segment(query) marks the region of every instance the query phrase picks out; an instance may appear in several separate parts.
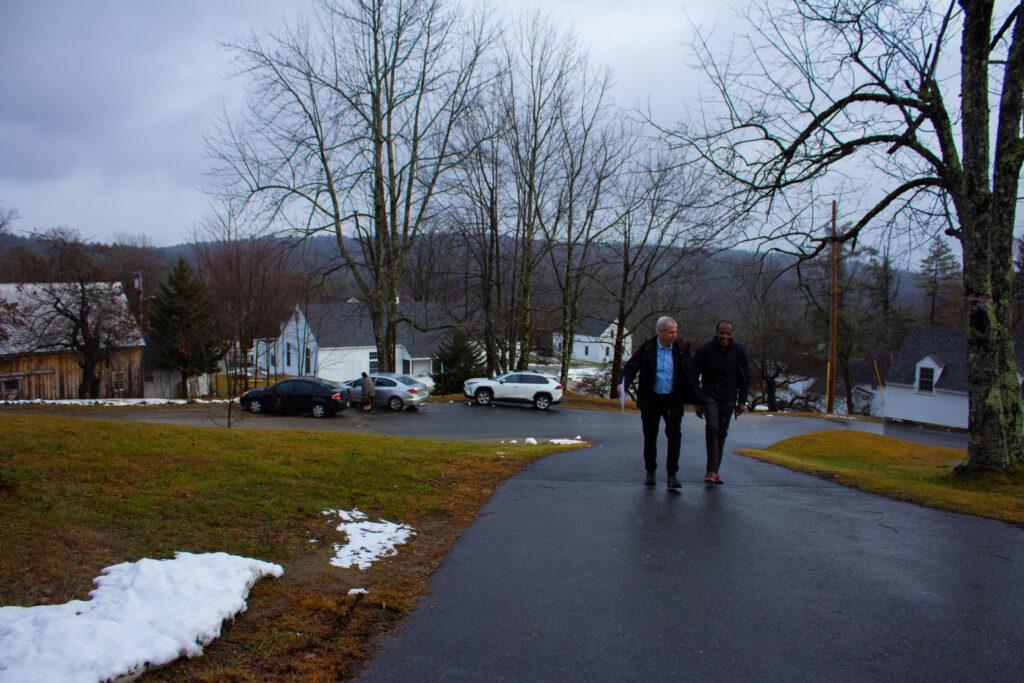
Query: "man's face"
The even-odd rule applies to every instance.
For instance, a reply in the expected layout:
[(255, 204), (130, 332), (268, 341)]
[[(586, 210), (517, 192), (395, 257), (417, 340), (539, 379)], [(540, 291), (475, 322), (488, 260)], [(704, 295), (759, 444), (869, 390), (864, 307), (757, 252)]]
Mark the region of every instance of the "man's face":
[(677, 324), (669, 324), (658, 333), (658, 339), (662, 346), (666, 347), (672, 344), (677, 338)]
[(715, 338), (719, 346), (725, 347), (732, 341), (733, 335), (733, 326), (727, 323), (723, 323), (717, 327)]

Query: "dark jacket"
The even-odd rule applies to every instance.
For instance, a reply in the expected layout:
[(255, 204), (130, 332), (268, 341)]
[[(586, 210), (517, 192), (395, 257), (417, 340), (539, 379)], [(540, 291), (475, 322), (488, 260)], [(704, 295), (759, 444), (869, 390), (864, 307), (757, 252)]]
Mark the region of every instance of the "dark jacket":
[(715, 339), (699, 347), (694, 354), (694, 362), (697, 371), (700, 375), (701, 387), (705, 395), (722, 403), (745, 403), (748, 397), (750, 372), (747, 355), (742, 345), (733, 339), (727, 347), (720, 347)]
[[(641, 410), (645, 409), (654, 396), (654, 387), (657, 369), (657, 336), (644, 342), (633, 354), (625, 365), (623, 373), (623, 385), (628, 388), (639, 375), (639, 386), (637, 394), (637, 405)], [(704, 397), (697, 382), (689, 342), (677, 340), (673, 346), (673, 391), (682, 404), (703, 404)]]

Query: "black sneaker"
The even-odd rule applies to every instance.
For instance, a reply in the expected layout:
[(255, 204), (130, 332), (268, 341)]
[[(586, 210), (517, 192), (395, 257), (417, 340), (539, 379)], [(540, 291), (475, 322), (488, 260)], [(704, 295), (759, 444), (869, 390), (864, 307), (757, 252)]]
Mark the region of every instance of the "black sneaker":
[(644, 479), (644, 484), (648, 486), (653, 486), (656, 484), (655, 473), (653, 472), (646, 472), (645, 481)]
[(675, 475), (669, 475), (667, 481), (667, 487), (671, 489), (677, 489), (681, 488), (681, 484)]

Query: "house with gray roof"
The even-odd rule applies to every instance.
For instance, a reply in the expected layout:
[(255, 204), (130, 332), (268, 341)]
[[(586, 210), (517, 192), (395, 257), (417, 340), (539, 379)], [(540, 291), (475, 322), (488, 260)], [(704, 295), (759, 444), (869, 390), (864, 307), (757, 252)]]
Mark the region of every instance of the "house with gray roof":
[[(577, 324), (573, 340), (572, 359), (578, 361), (601, 363), (611, 363), (614, 353), (615, 336), (617, 321), (591, 317), (582, 317)], [(563, 342), (561, 333), (556, 332), (552, 334), (552, 350), (556, 356), (560, 354)], [(627, 358), (632, 354), (631, 340), (627, 335), (623, 341), (623, 357)]]
[[(884, 417), (965, 429), (968, 424), (968, 383), (966, 337), (964, 331), (959, 329), (915, 328), (909, 331), (886, 376), (886, 385), (884, 389)], [(1015, 357), (1018, 368), (1024, 368), (1024, 337), (1014, 337)]]
[[(376, 372), (380, 365), (371, 319), (365, 303), (351, 299), (327, 303), (313, 308), (310, 317), (313, 322), (319, 344), (319, 360), (317, 375), (328, 380), (341, 382), (359, 377), (362, 372)], [(434, 372), (433, 360), (448, 331), (440, 328), (445, 317), (431, 305), (419, 301), (399, 306), (399, 313), (417, 321), (426, 332), (404, 321), (398, 324), (398, 339), (393, 367), (398, 371), (417, 377), (429, 377)]]

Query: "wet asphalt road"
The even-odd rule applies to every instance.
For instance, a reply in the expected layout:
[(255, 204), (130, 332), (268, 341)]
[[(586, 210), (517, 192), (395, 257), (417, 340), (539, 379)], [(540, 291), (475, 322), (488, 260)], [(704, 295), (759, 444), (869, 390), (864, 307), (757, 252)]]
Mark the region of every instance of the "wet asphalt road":
[[(508, 680), (520, 681), (763, 680), (957, 680), (1018, 681), (1024, 679), (1024, 530), (1002, 523), (900, 503), (728, 453), (720, 472), (727, 485), (709, 490), (703, 487), (702, 423), (689, 413), (685, 419), (680, 494), (666, 490), (661, 469), (657, 488), (643, 487), (639, 415), (555, 409), (546, 413), (515, 407), (482, 408), (441, 404), (413, 413), (364, 415), (351, 410), (331, 420), (259, 417), (240, 423), (245, 428), (308, 428), (456, 438), (517, 439), (583, 435), (594, 447), (544, 458), (500, 486), (433, 575), (419, 610), (388, 640), (362, 677), (367, 681)], [(728, 448), (760, 447), (794, 434), (821, 429), (868, 429), (929, 444), (964, 447), (963, 434), (866, 424), (753, 415), (734, 421)], [(209, 416), (197, 408), (89, 410), (95, 416), (209, 425)]]
[[(703, 485), (702, 423), (689, 414), (685, 423), (681, 494), (667, 491), (662, 470), (657, 488), (642, 487), (639, 416), (564, 410), (541, 415), (531, 410), (440, 407), (426, 431), (414, 421), (387, 422), (389, 432), (508, 437), (583, 436), (594, 441), (594, 448), (545, 458), (502, 485), (436, 571), (420, 609), (384, 646), (362, 678), (367, 681), (502, 680), (544, 681), (755, 680), (1021, 680), (1024, 676), (1024, 530), (1001, 523), (899, 503), (731, 454), (721, 470), (727, 485), (707, 491)], [(731, 448), (763, 446), (790, 435), (818, 429), (864, 428), (922, 442), (963, 447), (963, 434), (798, 418), (743, 416), (733, 425)]]

